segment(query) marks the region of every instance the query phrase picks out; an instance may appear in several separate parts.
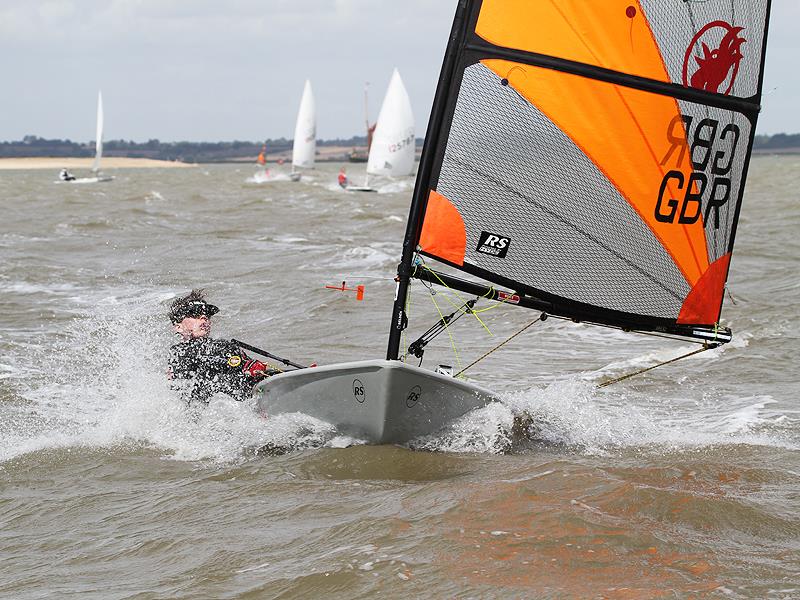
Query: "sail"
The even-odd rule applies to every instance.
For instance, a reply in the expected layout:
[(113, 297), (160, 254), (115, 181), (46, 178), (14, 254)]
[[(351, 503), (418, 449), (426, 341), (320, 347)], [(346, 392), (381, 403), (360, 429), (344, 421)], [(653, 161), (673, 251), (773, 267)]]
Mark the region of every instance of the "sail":
[(409, 219), (422, 253), (489, 281), (542, 300), (554, 314), (629, 328), (683, 333), (694, 327), (713, 329), (719, 321), (760, 102), (770, 0), (708, 0), (704, 2), (665, 2), (661, 0), (561, 0), (552, 3), (523, 0), (466, 0), (461, 3), (440, 84), (441, 101), (434, 108), (423, 160), (430, 163), (417, 182), (418, 216)]
[(104, 117), (101, 90), (98, 93), (97, 115), (96, 132), (96, 147), (95, 158), (92, 167), (92, 171), (97, 172), (99, 170), (103, 152), (103, 135)]
[(367, 169), (368, 174), (394, 176), (407, 176), (413, 172), (415, 155), (415, 125), (409, 97), (397, 69), (395, 69), (384, 99), (372, 139)]
[(316, 141), (316, 123), (315, 104), (310, 81), (306, 81), (297, 118), (294, 139), (292, 165), (299, 168), (313, 168), (315, 163)]

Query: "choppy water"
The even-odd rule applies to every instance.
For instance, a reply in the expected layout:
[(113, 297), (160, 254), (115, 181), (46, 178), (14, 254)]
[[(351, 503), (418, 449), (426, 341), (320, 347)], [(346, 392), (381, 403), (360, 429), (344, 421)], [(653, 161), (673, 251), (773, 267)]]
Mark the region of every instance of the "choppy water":
[[(334, 184), (338, 165), (324, 165), (306, 183), (250, 182), (250, 167), (204, 167), (194, 170), (119, 171), (113, 184), (78, 186), (54, 185), (55, 172), (0, 172), (0, 597), (17, 598), (552, 598), (800, 598), (800, 413), (798, 399), (800, 157), (754, 159), (739, 231), (724, 316), (737, 337), (728, 346), (598, 392), (597, 382), (690, 351), (685, 344), (548, 320), (469, 371), (476, 381), (503, 392), (507, 401), (464, 419), (450, 430), (407, 448), (352, 445), (331, 426), (300, 415), (263, 420), (247, 405), (219, 399), (197, 420), (191, 418), (164, 382), (164, 360), (171, 339), (165, 313), (168, 299), (201, 285), (222, 308), (213, 333), (245, 340), (295, 360), (320, 363), (384, 356), (395, 269), (412, 187), (412, 180), (388, 184), (376, 195), (344, 193)], [(473, 319), (462, 318), (454, 328), (461, 363), (466, 365), (537, 316), (519, 309), (500, 307), (480, 315), (493, 337)], [(438, 316), (425, 287), (414, 285), (411, 334), (426, 330)], [(533, 439), (510, 438), (507, 428), (518, 411), (532, 412), (539, 428)], [(429, 349), (425, 364), (457, 363), (446, 335)], [(365, 302), (323, 288), (343, 281), (368, 287)], [(281, 457), (258, 454), (267, 443), (294, 449)], [(442, 292), (433, 297), (444, 312), (460, 301)]]

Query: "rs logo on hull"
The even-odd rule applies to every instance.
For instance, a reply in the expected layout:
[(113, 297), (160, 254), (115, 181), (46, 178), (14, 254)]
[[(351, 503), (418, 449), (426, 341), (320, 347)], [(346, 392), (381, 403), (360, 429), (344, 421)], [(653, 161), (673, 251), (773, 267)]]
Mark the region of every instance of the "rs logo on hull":
[(353, 394), (356, 401), (360, 403), (364, 403), (366, 398), (365, 387), (363, 383), (360, 380), (356, 379), (353, 382)]

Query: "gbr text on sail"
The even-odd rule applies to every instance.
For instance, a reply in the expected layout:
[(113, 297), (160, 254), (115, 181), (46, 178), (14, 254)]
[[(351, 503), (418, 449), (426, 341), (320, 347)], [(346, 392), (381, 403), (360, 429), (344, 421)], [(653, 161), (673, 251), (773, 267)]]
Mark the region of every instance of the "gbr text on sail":
[[(690, 115), (681, 115), (674, 118), (666, 132), (670, 146), (660, 165), (675, 167), (664, 175), (660, 188), (654, 216), (657, 221), (667, 223), (694, 224), (702, 215), (704, 227), (711, 225), (718, 230), (720, 225), (719, 211), (729, 202), (732, 188), (731, 173), (735, 161), (741, 133), (739, 126), (734, 123), (721, 124), (717, 119), (705, 118), (697, 121)], [(687, 149), (693, 170), (687, 178), (684, 170), (677, 170), (685, 164)]]

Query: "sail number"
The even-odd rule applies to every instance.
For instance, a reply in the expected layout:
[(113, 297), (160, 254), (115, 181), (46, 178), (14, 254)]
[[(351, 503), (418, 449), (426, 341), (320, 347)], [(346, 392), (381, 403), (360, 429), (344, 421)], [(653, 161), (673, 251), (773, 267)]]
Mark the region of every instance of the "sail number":
[(412, 134), (397, 142), (389, 144), (389, 151), (393, 153), (397, 152), (415, 143), (414, 135)]
[[(660, 165), (667, 165), (677, 151), (677, 166), (683, 165), (687, 147), (687, 139), (692, 140), (688, 148), (693, 170), (687, 181), (684, 171), (671, 170), (663, 177), (655, 210), (655, 220), (665, 223), (673, 223), (694, 224), (702, 215), (704, 227), (709, 225), (709, 219), (713, 219), (714, 230), (720, 227), (719, 210), (729, 202), (732, 187), (730, 175), (741, 135), (740, 128), (732, 122), (720, 128), (720, 121), (708, 118), (701, 119), (692, 131), (693, 116), (684, 115), (673, 118), (667, 135), (671, 145)], [(682, 199), (672, 198), (668, 188), (679, 190)], [(706, 209), (703, 215), (702, 206), (705, 199)]]

